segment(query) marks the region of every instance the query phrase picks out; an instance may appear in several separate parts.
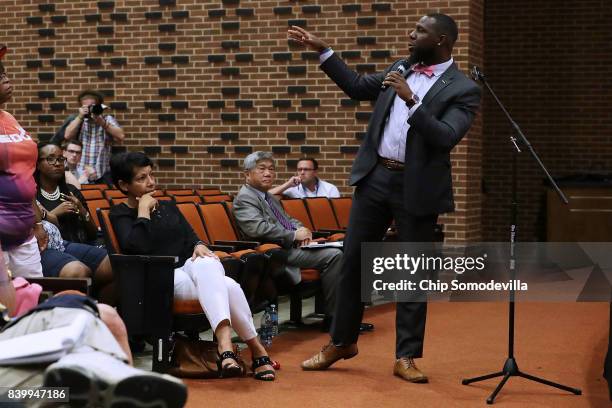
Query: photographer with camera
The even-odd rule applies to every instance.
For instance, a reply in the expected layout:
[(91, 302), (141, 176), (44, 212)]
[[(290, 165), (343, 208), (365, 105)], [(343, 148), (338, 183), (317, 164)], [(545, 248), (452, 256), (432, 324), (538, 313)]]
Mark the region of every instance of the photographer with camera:
[(82, 157), (77, 167), (80, 174), (93, 167), (94, 171), (88, 171), (88, 179), (86, 183), (104, 183), (111, 184), (109, 161), (110, 160), (112, 144), (123, 141), (125, 136), (123, 130), (113, 116), (103, 114), (107, 106), (103, 104), (104, 98), (100, 92), (89, 89), (78, 94), (78, 100), (80, 107), (77, 114), (70, 115), (52, 139), (54, 143), (60, 144), (65, 141), (77, 139), (83, 144)]

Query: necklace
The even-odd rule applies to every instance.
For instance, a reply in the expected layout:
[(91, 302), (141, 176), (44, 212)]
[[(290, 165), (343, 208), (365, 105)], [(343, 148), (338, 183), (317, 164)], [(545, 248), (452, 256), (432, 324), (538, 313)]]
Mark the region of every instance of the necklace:
[(50, 201), (55, 201), (59, 199), (60, 197), (60, 192), (59, 185), (53, 193), (48, 193), (43, 189), (41, 187), (40, 191), (42, 196), (46, 199)]

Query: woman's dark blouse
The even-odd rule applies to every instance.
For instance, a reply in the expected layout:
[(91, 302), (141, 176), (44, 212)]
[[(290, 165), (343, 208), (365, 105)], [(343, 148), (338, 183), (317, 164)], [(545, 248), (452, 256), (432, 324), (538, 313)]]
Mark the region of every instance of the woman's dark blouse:
[[(64, 240), (80, 243), (88, 243), (96, 238), (95, 236), (88, 236), (86, 227), (83, 220), (75, 212), (58, 217), (59, 229)], [(48, 200), (41, 195), (40, 188), (38, 188), (36, 198), (47, 211), (52, 211), (63, 202), (60, 199), (56, 200)], [(82, 203), (84, 208), (87, 209), (86, 201), (81, 193), (77, 188), (70, 184), (66, 184), (67, 190), (60, 187), (60, 191), (64, 194), (68, 195), (71, 193)]]
[(192, 256), (195, 244), (200, 240), (173, 202), (169, 201), (159, 201), (157, 210), (152, 213), (149, 219), (138, 217), (138, 209), (130, 208), (124, 203), (112, 207), (109, 216), (123, 254), (140, 254), (174, 256), (179, 258), (179, 264), (183, 265), (186, 260)]

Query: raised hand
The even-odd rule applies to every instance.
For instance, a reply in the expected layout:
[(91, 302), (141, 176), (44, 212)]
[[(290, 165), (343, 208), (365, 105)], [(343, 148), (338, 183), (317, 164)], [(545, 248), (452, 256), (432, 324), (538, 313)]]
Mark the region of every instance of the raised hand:
[(200, 257), (202, 258), (207, 257), (211, 257), (217, 259), (218, 259), (218, 256), (212, 251), (204, 245), (203, 244), (199, 244), (195, 246), (191, 259), (193, 262), (196, 258)]
[(311, 242), (312, 238), (312, 233), (309, 229), (305, 227), (301, 227), (296, 230), (295, 235), (295, 241), (297, 241), (299, 247), (300, 246), (307, 245)]
[(300, 44), (310, 48), (315, 51), (321, 52), (329, 47), (327, 43), (300, 27), (296, 26), (292, 26), (288, 31), (288, 38), (297, 42)]
[(387, 75), (383, 81), (384, 85), (394, 88), (398, 96), (405, 101), (412, 99), (413, 94), (408, 85), (405, 78), (399, 72), (395, 71), (390, 71)]
[(148, 193), (143, 195), (138, 199), (139, 214), (140, 213), (140, 209), (149, 214), (157, 205), (157, 199), (155, 199), (152, 195), (152, 193)]
[(81, 119), (83, 119), (89, 115), (89, 107), (88, 105), (84, 105), (80, 107), (78, 111), (78, 117)]
[(57, 217), (58, 217), (62, 216), (66, 214), (75, 213), (78, 211), (77, 207), (70, 201), (62, 201), (58, 206), (53, 209), (53, 210), (49, 212)]

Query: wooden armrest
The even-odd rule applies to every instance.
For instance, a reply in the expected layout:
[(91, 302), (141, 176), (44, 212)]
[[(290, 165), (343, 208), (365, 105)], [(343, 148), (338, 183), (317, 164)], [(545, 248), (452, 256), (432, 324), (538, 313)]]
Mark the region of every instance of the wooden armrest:
[(111, 260), (124, 261), (138, 261), (160, 263), (170, 262), (174, 265), (175, 257), (169, 256), (141, 255), (134, 255), (114, 254), (109, 255)]
[(225, 245), (207, 245), (209, 244), (206, 245), (210, 250), (215, 251), (221, 251), (230, 253), (236, 251), (236, 247), (235, 246)]
[(215, 241), (215, 245), (226, 245), (233, 246), (237, 249), (239, 250), (244, 249), (253, 249), (260, 245), (260, 243), (255, 241), (229, 241), (217, 240), (219, 241)]
[(130, 335), (168, 333), (172, 324), (172, 308), (174, 288), (173, 284), (175, 264), (175, 256), (129, 255), (111, 254), (110, 258), (113, 265), (113, 271), (116, 275), (117, 287), (120, 301), (119, 308), (121, 316)]
[(92, 284), (91, 278), (72, 278), (50, 277), (42, 277), (38, 278), (27, 278), (28, 283), (36, 283), (40, 285), (45, 292), (51, 292), (54, 294), (66, 290), (75, 290), (83, 293), (87, 295), (90, 293), (91, 284)]
[(329, 234), (342, 233), (346, 233), (346, 230), (338, 229), (322, 229), (324, 230), (319, 230), (317, 231), (324, 232)]

